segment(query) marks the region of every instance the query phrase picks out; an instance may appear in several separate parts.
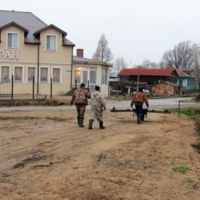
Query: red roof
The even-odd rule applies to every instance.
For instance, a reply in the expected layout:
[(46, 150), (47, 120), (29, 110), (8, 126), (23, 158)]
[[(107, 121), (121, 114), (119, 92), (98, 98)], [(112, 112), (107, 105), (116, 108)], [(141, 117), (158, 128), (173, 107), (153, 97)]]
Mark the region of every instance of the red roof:
[[(143, 68), (139, 70), (139, 75), (155, 76), (170, 76), (175, 69), (143, 69)], [(138, 75), (138, 69), (136, 68), (129, 69), (127, 68), (123, 68), (125, 69), (121, 69), (123, 70), (119, 72), (118, 76), (123, 75)]]

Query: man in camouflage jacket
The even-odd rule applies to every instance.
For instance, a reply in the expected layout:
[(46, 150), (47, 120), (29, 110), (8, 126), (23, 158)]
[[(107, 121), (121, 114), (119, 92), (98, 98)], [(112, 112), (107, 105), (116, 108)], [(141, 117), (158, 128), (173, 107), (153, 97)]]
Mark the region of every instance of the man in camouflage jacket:
[(92, 129), (92, 124), (96, 117), (97, 117), (97, 119), (99, 123), (100, 129), (105, 129), (105, 127), (103, 125), (103, 109), (106, 110), (105, 102), (104, 97), (100, 92), (101, 92), (101, 90), (99, 86), (95, 86), (95, 89), (96, 91), (92, 93), (91, 98), (91, 116), (89, 122), (89, 129)]
[(71, 107), (75, 99), (76, 108), (77, 110), (77, 118), (79, 127), (84, 127), (83, 122), (84, 118), (85, 110), (86, 105), (88, 105), (88, 98), (90, 98), (90, 94), (88, 90), (85, 89), (85, 85), (83, 82), (80, 86), (80, 88), (76, 89), (73, 96), (72, 95), (71, 105), (70, 103)]

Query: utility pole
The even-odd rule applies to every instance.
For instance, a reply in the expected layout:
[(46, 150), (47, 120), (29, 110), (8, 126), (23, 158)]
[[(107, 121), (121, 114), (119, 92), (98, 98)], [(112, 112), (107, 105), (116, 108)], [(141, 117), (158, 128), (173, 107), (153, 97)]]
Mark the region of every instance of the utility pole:
[(138, 66), (138, 72), (137, 85), (137, 91), (139, 91), (139, 78), (140, 70), (140, 66)]

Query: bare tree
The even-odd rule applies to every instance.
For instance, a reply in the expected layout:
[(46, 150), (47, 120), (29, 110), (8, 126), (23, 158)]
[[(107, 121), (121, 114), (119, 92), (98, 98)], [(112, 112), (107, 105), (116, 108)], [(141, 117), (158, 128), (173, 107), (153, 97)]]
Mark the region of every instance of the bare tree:
[(141, 68), (144, 68), (149, 69), (151, 65), (151, 61), (147, 60), (144, 60), (141, 66)]
[(159, 68), (159, 64), (158, 64), (154, 62), (152, 62), (148, 60), (144, 60), (141, 66), (141, 68), (152, 69), (154, 69)]
[[(199, 88), (200, 86), (200, 45), (195, 44), (194, 47), (193, 56), (194, 54), (194, 63), (193, 67), (197, 81), (199, 85)], [(200, 88), (199, 89), (199, 96), (197, 100), (200, 100)]]
[(180, 43), (171, 50), (168, 51), (164, 53), (162, 60), (163, 64), (164, 64), (165, 68), (168, 68), (183, 69), (192, 67), (193, 63), (194, 59), (193, 61), (194, 55), (193, 51), (194, 49), (194, 45), (189, 41), (185, 41), (187, 42), (182, 42)]
[(126, 63), (124, 58), (122, 56), (121, 58), (117, 58), (114, 63), (114, 67), (113, 67), (112, 71), (116, 73), (119, 73), (122, 69), (127, 68), (128, 64), (129, 63)]
[(104, 62), (108, 62), (112, 61), (113, 57), (113, 53), (112, 55), (111, 51), (108, 47), (108, 43), (107, 39), (106, 39), (104, 34), (103, 33), (98, 43), (98, 46), (95, 53), (93, 55), (93, 59), (94, 59)]
[(162, 61), (160, 61), (159, 66), (160, 69), (164, 69), (165, 67), (165, 63)]

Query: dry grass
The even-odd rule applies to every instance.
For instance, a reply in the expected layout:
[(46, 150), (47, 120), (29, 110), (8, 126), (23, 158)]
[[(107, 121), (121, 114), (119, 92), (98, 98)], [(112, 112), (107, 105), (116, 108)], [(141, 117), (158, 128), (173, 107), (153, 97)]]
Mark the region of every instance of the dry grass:
[(181, 100), (180, 102), (185, 103), (200, 103), (200, 102), (193, 99), (183, 99), (185, 100)]

